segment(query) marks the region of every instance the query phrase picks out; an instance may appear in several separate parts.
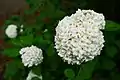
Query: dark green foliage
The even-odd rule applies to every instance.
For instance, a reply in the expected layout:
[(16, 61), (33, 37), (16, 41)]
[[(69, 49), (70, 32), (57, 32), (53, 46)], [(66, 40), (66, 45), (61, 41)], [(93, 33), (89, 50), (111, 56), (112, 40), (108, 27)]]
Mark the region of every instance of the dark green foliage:
[(105, 51), (107, 52), (105, 52), (108, 57), (113, 58), (117, 53), (117, 48), (114, 46), (106, 46)]
[(69, 78), (67, 79), (74, 79), (75, 75), (74, 71), (71, 69), (66, 69), (64, 72), (65, 76)]
[(114, 22), (109, 20), (107, 20), (106, 23), (106, 29), (104, 30), (109, 31), (113, 31), (120, 30), (120, 24)]
[(116, 65), (115, 62), (110, 59), (106, 57), (102, 57), (104, 58), (101, 58), (101, 62), (100, 65), (101, 63), (101, 68), (107, 70), (113, 70), (111, 69), (115, 68)]
[(84, 80), (88, 79), (92, 77), (92, 74), (94, 70), (95, 66), (97, 62), (96, 58), (95, 60), (87, 62), (88, 63), (82, 64), (82, 67), (81, 65), (80, 69), (77, 76), (76, 76), (75, 80)]
[(20, 49), (16, 48), (8, 48), (10, 49), (6, 49), (3, 51), (3, 55), (4, 54), (10, 57), (16, 57), (20, 55), (19, 52)]
[(32, 44), (34, 40), (34, 38), (32, 34), (30, 36), (30, 34), (26, 36), (21, 36), (19, 39), (22, 44), (22, 45), (27, 46), (28, 45), (32, 45)]
[[(70, 15), (75, 12), (78, 8), (83, 9), (87, 8), (88, 9), (97, 9), (94, 7), (96, 3), (96, 7), (98, 2), (99, 0), (93, 1), (95, 0), (89, 1), (91, 0), (26, 0), (29, 6), (29, 9), (25, 10), (23, 15), (18, 16), (18, 15), (11, 16), (8, 20), (5, 21), (4, 28), (11, 24), (16, 24), (18, 27), (18, 31), (23, 23), (24, 27), (23, 30), (23, 34), (19, 32), (17, 38), (13, 39), (9, 39), (5, 37), (6, 44), (7, 43), (8, 43), (12, 45), (12, 46), (13, 47), (4, 49), (3, 54), (14, 59), (10, 62), (6, 64), (4, 75), (5, 80), (25, 80), (30, 70), (32, 70), (35, 74), (43, 76), (43, 80), (120, 80), (120, 75), (119, 71), (120, 69), (120, 65), (118, 64), (120, 61), (120, 24), (114, 21), (110, 20), (106, 20), (106, 24), (105, 29), (103, 32), (105, 40), (104, 47), (102, 51), (100, 56), (98, 56), (94, 59), (88, 62), (84, 63), (80, 65), (69, 65), (62, 60), (57, 54), (56, 49), (55, 51), (54, 44), (55, 28), (60, 20), (65, 16)], [(31, 67), (31, 68), (24, 67), (20, 58), (19, 50), (24, 47), (28, 46), (32, 46), (30, 45), (34, 45), (42, 49), (44, 58), (43, 61), (40, 65)], [(36, 77), (35, 77), (31, 79), (34, 80), (40, 80)], [(100, 2), (104, 3), (104, 0)], [(102, 6), (101, 4), (100, 7)], [(32, 22), (30, 21), (33, 20)]]
[(32, 72), (36, 74), (37, 75), (41, 75), (42, 70), (40, 66), (36, 66), (38, 67), (33, 67), (32, 70)]
[(51, 44), (48, 49), (47, 51), (47, 55), (50, 56), (54, 56), (55, 53), (54, 44)]
[[(16, 60), (9, 62), (10, 63), (6, 64), (6, 68), (4, 74), (4, 78), (7, 80), (13, 80), (15, 75), (16, 75), (19, 70), (25, 70), (24, 69), (24, 67), (22, 63), (21, 64), (21, 60), (15, 59)], [(21, 71), (21, 72), (22, 72), (23, 71)], [(20, 77), (20, 74), (19, 75)]]

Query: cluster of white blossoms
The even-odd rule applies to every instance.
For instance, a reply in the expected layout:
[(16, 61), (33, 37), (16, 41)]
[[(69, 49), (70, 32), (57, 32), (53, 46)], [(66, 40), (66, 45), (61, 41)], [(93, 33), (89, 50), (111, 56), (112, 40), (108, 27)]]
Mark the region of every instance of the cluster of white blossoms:
[(32, 67), (34, 64), (36, 66), (42, 62), (43, 60), (42, 50), (40, 48), (36, 48), (38, 47), (32, 45), (31, 47), (26, 47), (21, 49), (19, 52), (21, 54), (22, 62), (24, 65), (25, 66)]
[(105, 28), (105, 20), (103, 14), (101, 14), (97, 13), (92, 10), (82, 10), (78, 9), (75, 14), (70, 15), (72, 16), (67, 16), (65, 17), (59, 22), (57, 27), (56, 28), (55, 43), (55, 47), (57, 51), (59, 56), (62, 57), (63, 60), (69, 64), (76, 64), (80, 65), (82, 62), (86, 62), (90, 60), (94, 59), (95, 56), (100, 55), (100, 53), (104, 45), (103, 43), (105, 42), (104, 39), (104, 38), (102, 31), (100, 30)]
[[(10, 26), (9, 24), (5, 31), (5, 34), (10, 38), (16, 38), (18, 34), (17, 27), (18, 29), (17, 25), (11, 24)], [(23, 30), (23, 25), (21, 25), (20, 27), (20, 31), (22, 34)]]
[(17, 34), (17, 26), (12, 24), (10, 25), (9, 25), (5, 31), (6, 35), (10, 38), (16, 38)]
[(41, 80), (42, 80), (42, 76), (41, 75), (39, 76), (32, 72), (32, 70), (31, 70), (28, 75), (26, 79), (27, 80), (32, 80), (32, 78), (36, 77), (40, 79)]

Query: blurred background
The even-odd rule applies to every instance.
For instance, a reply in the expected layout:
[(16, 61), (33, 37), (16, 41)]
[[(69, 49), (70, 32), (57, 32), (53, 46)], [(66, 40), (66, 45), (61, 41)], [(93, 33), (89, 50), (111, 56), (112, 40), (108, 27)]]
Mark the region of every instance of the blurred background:
[[(56, 6), (60, 6), (63, 11), (67, 12), (68, 16), (69, 15), (75, 12), (78, 8), (83, 9), (91, 9), (97, 12), (102, 13), (103, 13), (107, 20), (112, 20), (118, 23), (120, 23), (120, 4), (119, 0), (58, 0), (59, 1), (59, 4), (56, 3)], [(0, 0), (0, 51), (3, 47), (10, 46), (6, 44), (5, 43), (3, 39), (2, 41), (2, 36), (4, 33), (4, 31), (2, 29), (2, 25), (3, 25), (5, 20), (6, 20), (11, 16), (15, 14), (15, 15), (19, 15), (23, 13), (24, 10), (29, 8), (29, 7), (25, 0)], [(13, 60), (9, 58), (0, 54), (0, 80), (2, 80), (2, 74), (4, 70), (4, 66), (6, 63), (7, 62), (11, 60)], [(50, 1), (55, 3), (57, 0), (52, 0)]]
[[(2, 37), (4, 33), (3, 29), (2, 31), (2, 27), (3, 25), (5, 20), (9, 18), (11, 15), (18, 14), (18, 15), (22, 12), (23, 12), (24, 9), (26, 9), (27, 5), (25, 0), (0, 0), (0, 50), (6, 46), (7, 46), (2, 38)], [(3, 78), (3, 73), (6, 62), (10, 61), (11, 59), (1, 54), (0, 55), (0, 80), (3, 80), (2, 76)]]

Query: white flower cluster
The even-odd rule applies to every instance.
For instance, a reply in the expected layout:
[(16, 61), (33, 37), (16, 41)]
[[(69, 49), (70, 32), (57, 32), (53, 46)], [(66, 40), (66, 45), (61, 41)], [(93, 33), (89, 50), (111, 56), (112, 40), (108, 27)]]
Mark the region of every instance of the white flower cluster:
[(40, 79), (41, 80), (42, 80), (42, 76), (41, 75), (39, 76), (35, 74), (31, 71), (30, 71), (26, 79), (27, 80), (32, 80), (32, 78), (36, 77)]
[(16, 38), (17, 34), (17, 26), (15, 25), (11, 25), (13, 24), (9, 25), (5, 31), (6, 35), (10, 38)]
[(26, 47), (21, 49), (19, 53), (21, 54), (22, 61), (25, 67), (26, 66), (31, 67), (31, 66), (36, 65), (36, 66), (42, 62), (43, 60), (42, 50), (38, 48), (37, 47), (32, 45), (31, 47)]
[(104, 39), (104, 38), (102, 31), (100, 30), (105, 28), (105, 23), (104, 16), (101, 14), (97, 13), (92, 10), (82, 10), (78, 9), (75, 14), (70, 15), (72, 16), (67, 16), (59, 22), (58, 26), (56, 28), (55, 45), (55, 47), (57, 51), (59, 56), (62, 57), (65, 62), (68, 62), (68, 64), (76, 64), (80, 65), (81, 63), (85, 61), (86, 62), (90, 60), (94, 59), (95, 56), (100, 55), (100, 53), (104, 45), (103, 43), (105, 42)]

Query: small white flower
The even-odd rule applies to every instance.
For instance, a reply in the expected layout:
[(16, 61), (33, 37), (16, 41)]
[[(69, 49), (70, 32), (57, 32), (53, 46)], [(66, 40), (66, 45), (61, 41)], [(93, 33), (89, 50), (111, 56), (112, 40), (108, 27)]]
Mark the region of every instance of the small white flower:
[(49, 29), (45, 29), (44, 32), (47, 32), (48, 30)]
[(20, 31), (22, 34), (23, 30), (24, 25), (21, 25), (20, 27)]
[(17, 34), (17, 26), (15, 25), (9, 25), (5, 31), (6, 35), (10, 38), (16, 38)]
[(36, 66), (42, 62), (43, 60), (42, 50), (40, 48), (36, 48), (38, 47), (32, 45), (31, 47), (26, 47), (21, 49), (19, 52), (21, 54), (22, 62), (24, 65), (25, 66), (31, 67), (31, 66), (35, 65)]
[(23, 31), (23, 29), (20, 29), (21, 34)]
[(22, 28), (25, 26), (23, 25), (19, 26)]
[(31, 70), (28, 75), (26, 79), (26, 80), (30, 80), (35, 77), (40, 78), (38, 79), (42, 80), (42, 76), (41, 75), (39, 76), (33, 73), (32, 70)]
[(56, 28), (55, 45), (55, 49), (56, 47), (59, 56), (62, 57), (65, 62), (68, 62), (68, 64), (76, 64), (80, 65), (81, 63), (85, 61), (86, 62), (90, 60), (94, 59), (95, 56), (100, 55), (100, 53), (104, 45), (104, 37), (102, 32), (101, 29), (104, 29), (105, 25), (105, 23), (104, 16), (101, 14), (95, 12), (91, 10), (82, 10), (78, 9), (75, 14), (70, 15), (72, 16), (67, 16), (61, 20)]

